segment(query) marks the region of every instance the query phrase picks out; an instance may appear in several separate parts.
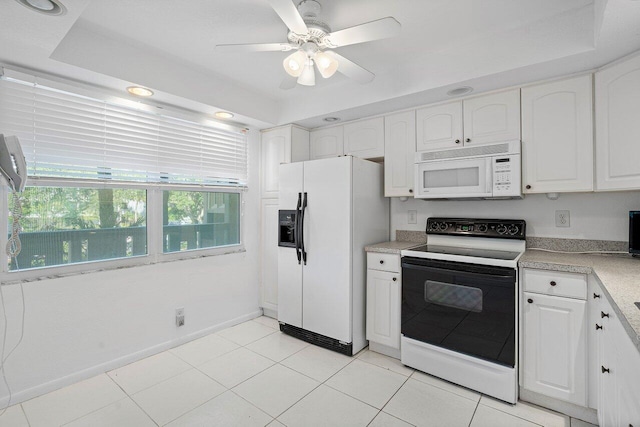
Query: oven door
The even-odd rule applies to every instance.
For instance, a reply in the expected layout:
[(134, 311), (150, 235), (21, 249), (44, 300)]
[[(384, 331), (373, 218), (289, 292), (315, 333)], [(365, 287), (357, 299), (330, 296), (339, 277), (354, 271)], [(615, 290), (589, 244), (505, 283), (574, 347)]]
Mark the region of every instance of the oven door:
[(424, 199), (435, 198), (460, 198), (493, 197), (491, 162), (490, 157), (468, 159), (431, 161), (415, 164), (415, 181), (417, 185), (417, 191), (415, 197)]
[(402, 295), (401, 328), (402, 334), (406, 337), (510, 367), (515, 366), (516, 307), (516, 269), (409, 257), (402, 257)]

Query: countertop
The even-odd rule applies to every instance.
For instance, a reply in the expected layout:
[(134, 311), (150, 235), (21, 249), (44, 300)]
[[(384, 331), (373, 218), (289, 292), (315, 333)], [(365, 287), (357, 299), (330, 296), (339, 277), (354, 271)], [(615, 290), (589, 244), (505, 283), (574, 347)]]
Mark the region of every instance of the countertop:
[(569, 253), (556, 253), (532, 250), (526, 250), (519, 261), (519, 267), (590, 274), (593, 273), (598, 279), (608, 300), (618, 315), (624, 328), (628, 333), (636, 347), (640, 350), (640, 309), (633, 303), (640, 302), (640, 258), (633, 258), (628, 255), (600, 255)]
[(386, 242), (383, 242), (366, 246), (365, 247), (365, 252), (372, 252), (392, 254), (398, 254), (399, 256), (401, 250), (409, 249), (417, 246), (424, 245), (424, 243), (413, 242), (409, 241), (390, 241)]

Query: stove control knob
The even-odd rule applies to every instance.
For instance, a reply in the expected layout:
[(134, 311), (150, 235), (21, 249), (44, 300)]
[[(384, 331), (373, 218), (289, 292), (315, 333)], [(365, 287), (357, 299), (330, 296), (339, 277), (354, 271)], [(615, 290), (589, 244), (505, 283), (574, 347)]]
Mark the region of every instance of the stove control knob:
[(430, 230), (434, 231), (438, 229), (438, 223), (434, 222), (431, 222), (429, 225), (429, 230)]
[(513, 224), (508, 227), (508, 233), (511, 235), (515, 235), (519, 232), (519, 228), (517, 225)]
[(487, 224), (479, 224), (477, 228), (477, 231), (480, 232), (485, 232), (489, 229), (488, 228)]
[(501, 234), (505, 234), (507, 232), (507, 228), (504, 224), (500, 224), (496, 229), (497, 233), (503, 235)]
[(442, 222), (441, 224), (440, 222), (440, 230), (442, 231), (446, 231), (448, 228), (448, 224), (446, 222)]

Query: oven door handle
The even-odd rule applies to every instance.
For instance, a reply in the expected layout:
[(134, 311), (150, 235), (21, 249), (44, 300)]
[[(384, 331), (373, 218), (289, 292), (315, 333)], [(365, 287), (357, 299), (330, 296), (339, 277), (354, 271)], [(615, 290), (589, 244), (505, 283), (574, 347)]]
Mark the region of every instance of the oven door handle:
[(443, 268), (438, 268), (414, 264), (403, 262), (401, 267), (425, 271), (429, 271), (437, 273), (452, 273), (460, 275), (471, 276), (478, 276), (490, 278), (494, 278), (515, 279), (515, 275), (504, 275), (483, 273), (470, 271), (458, 270)]

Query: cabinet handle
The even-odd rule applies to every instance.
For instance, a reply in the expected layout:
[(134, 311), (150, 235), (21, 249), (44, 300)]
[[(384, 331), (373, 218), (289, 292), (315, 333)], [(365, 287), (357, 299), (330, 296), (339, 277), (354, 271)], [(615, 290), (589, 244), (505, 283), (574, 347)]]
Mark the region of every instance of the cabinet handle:
[(531, 189), (532, 188), (531, 185), (526, 185), (525, 189), (526, 188), (527, 189)]
[(409, 189), (409, 193), (413, 193), (413, 189)]
[(597, 324), (595, 326), (597, 327), (594, 329), (598, 330), (601, 330), (602, 328), (602, 326)]
[(550, 284), (550, 286), (556, 286), (557, 283), (555, 281), (551, 281)]
[(458, 139), (456, 139), (455, 142), (457, 144), (459, 144), (461, 141)]
[(380, 264), (384, 264), (384, 260), (380, 260), (380, 262), (379, 260)]
[(392, 279), (394, 282), (398, 280), (397, 279), (396, 277), (392, 277), (394, 278)]
[(471, 142), (471, 140), (472, 139), (468, 138), (464, 141), (469, 142)]
[(603, 366), (601, 366), (601, 369), (602, 373), (610, 373), (610, 369), (606, 368)]
[(602, 297), (598, 294), (594, 293), (593, 296), (594, 299)]
[(609, 318), (610, 317), (608, 313), (605, 313), (601, 311), (601, 318), (605, 318), (605, 317)]
[(533, 299), (530, 298), (528, 299), (527, 300), (528, 303), (533, 303)]

